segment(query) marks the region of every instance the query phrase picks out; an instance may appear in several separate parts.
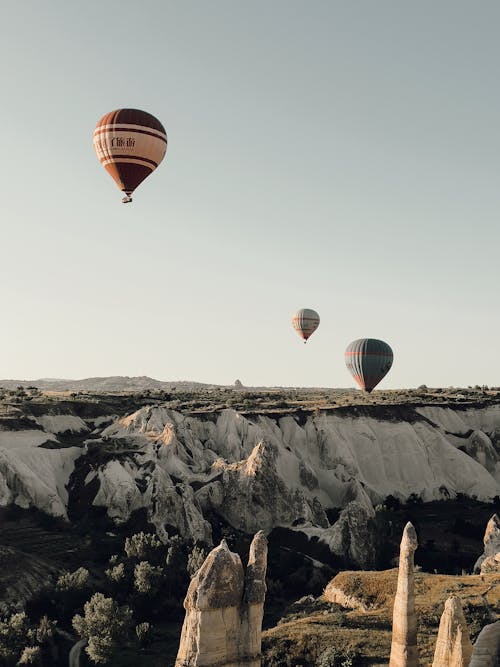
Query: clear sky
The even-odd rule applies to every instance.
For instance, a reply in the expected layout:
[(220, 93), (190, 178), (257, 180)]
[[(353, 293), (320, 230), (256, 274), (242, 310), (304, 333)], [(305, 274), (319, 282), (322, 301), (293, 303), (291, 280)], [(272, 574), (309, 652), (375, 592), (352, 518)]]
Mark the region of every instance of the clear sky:
[[(66, 0), (3, 0), (0, 39), (2, 158), (0, 166), (0, 377), (25, 379), (106, 375), (148, 375), (165, 380), (187, 379), (225, 384), (239, 378), (245, 385), (353, 386), (342, 356), (349, 341), (363, 336), (383, 338), (394, 348), (395, 365), (380, 387), (500, 384), (499, 315), (500, 237), (500, 169), (499, 2), (450, 0), (390, 1), (177, 0), (70, 2)], [(121, 205), (121, 194), (94, 154), (91, 133), (103, 113), (122, 107), (139, 107), (157, 116), (166, 128), (170, 142), (164, 163), (136, 190), (133, 205)], [(305, 346), (290, 327), (291, 316), (300, 307), (314, 308), (321, 314), (321, 326)]]

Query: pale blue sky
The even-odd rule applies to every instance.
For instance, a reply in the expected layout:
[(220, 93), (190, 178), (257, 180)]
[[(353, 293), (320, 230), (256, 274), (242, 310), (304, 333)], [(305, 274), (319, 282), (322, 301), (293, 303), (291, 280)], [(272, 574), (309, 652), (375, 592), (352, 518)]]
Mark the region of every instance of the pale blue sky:
[[(0, 59), (2, 147), (0, 217), (0, 378), (76, 377), (117, 374), (230, 383), (239, 378), (247, 385), (353, 386), (342, 356), (347, 343), (367, 335), (387, 340), (396, 352), (393, 369), (381, 386), (500, 384), (499, 316), (500, 106), (500, 3), (494, 2), (372, 0), (347, 2), (221, 1), (71, 2), (67, 0), (2, 0)], [(91, 143), (94, 126), (103, 114), (118, 107), (137, 107), (151, 112), (163, 122), (169, 137), (168, 154), (159, 169), (136, 191), (133, 205), (122, 206), (120, 192), (98, 162)], [(321, 326), (305, 347), (291, 328), (290, 318), (302, 306), (320, 311)]]

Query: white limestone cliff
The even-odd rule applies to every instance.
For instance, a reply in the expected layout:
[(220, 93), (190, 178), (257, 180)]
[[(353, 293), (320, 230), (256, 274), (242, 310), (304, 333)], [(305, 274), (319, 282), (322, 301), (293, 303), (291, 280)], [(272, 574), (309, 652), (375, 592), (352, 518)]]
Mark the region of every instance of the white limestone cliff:
[[(486, 440), (493, 442), (500, 431), (500, 405), (483, 408), (397, 408), (342, 410), (299, 418), (293, 415), (276, 418), (261, 415), (247, 417), (229, 409), (207, 416), (187, 416), (163, 406), (143, 407), (126, 417), (95, 416), (85, 420), (75, 414), (48, 413), (29, 418), (20, 414), (14, 429), (0, 423), (0, 505), (15, 503), (24, 507), (33, 506), (59, 516), (66, 516), (70, 497), (103, 508), (116, 523), (127, 522), (138, 509), (146, 512), (148, 521), (161, 533), (171, 527), (186, 537), (210, 543), (212, 534), (206, 513), (214, 513), (239, 530), (250, 533), (262, 528), (267, 532), (279, 525), (298, 530), (327, 544), (334, 554), (345, 555), (355, 564), (370, 567), (370, 522), (374, 506), (391, 494), (404, 501), (413, 493), (425, 501), (463, 494), (486, 500), (500, 494), (500, 485), (495, 476), (499, 458)], [(325, 513), (329, 508), (345, 508), (338, 522), (331, 527)], [(78, 447), (67, 447), (62, 440), (70, 434), (67, 444), (82, 439)], [(469, 454), (458, 447), (468, 442)], [(480, 441), (484, 444), (472, 450), (470, 445)]]

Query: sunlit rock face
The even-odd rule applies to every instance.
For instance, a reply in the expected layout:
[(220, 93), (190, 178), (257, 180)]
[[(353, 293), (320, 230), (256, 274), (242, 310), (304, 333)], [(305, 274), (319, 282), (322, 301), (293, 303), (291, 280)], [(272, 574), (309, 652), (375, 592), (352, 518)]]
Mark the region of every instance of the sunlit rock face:
[(499, 565), (500, 555), (500, 518), (495, 513), (488, 522), (483, 540), (484, 546), (484, 553), (479, 557), (474, 566), (474, 573), (500, 571)]
[(258, 667), (261, 663), (261, 634), (264, 602), (266, 590), (267, 542), (263, 532), (258, 532), (251, 543), (248, 565), (245, 573), (239, 556), (229, 550), (225, 541), (211, 551), (200, 569), (191, 581), (184, 603), (186, 612), (175, 667), (212, 667), (216, 665), (230, 665), (234, 667)]
[(456, 596), (451, 596), (446, 600), (445, 607), (440, 622), (433, 663), (432, 667), (468, 667), (472, 652), (472, 645), (463, 612), (460, 598)]
[(417, 643), (417, 619), (415, 609), (414, 558), (415, 551), (418, 545), (416, 533), (412, 524), (408, 521), (403, 532), (400, 549), (398, 580), (393, 613), (392, 640), (389, 667), (419, 667), (419, 657)]
[[(235, 528), (250, 534), (262, 529), (267, 532), (278, 526), (301, 531), (329, 546), (330, 550), (362, 566), (370, 566), (373, 550), (370, 523), (374, 506), (391, 494), (403, 501), (413, 494), (426, 501), (463, 494), (487, 501), (500, 493), (498, 473), (500, 459), (495, 448), (500, 432), (500, 406), (468, 408), (373, 406), (369, 409), (349, 408), (306, 416), (288, 415), (277, 418), (262, 415), (244, 416), (230, 409), (204, 416), (187, 416), (161, 405), (145, 407), (123, 417), (107, 413), (86, 418), (70, 413), (18, 414), (9, 421), (0, 421), (0, 505), (15, 503), (23, 507), (34, 506), (54, 515), (76, 518), (92, 507), (102, 507), (116, 524), (126, 522), (139, 510), (160, 534), (176, 532), (195, 540), (211, 543), (212, 529), (207, 517), (216, 515)], [(325, 512), (332, 508), (344, 508), (339, 520), (331, 526)]]

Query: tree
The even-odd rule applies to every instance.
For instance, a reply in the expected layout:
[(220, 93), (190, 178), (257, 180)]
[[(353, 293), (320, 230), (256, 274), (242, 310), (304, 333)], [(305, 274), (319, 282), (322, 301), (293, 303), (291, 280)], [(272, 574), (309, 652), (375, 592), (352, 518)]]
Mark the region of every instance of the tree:
[(136, 625), (135, 631), (140, 644), (143, 646), (149, 642), (151, 637), (151, 632), (152, 628), (149, 622), (143, 622)]
[(187, 571), (187, 557), (179, 536), (175, 536), (170, 539), (166, 560), (166, 593), (176, 599), (182, 598), (185, 594), (189, 578)]
[(67, 572), (60, 576), (56, 584), (56, 589), (60, 591), (81, 591), (87, 587), (90, 575), (88, 570), (82, 567), (73, 572)]
[(385, 499), (384, 503), (387, 509), (391, 511), (396, 511), (400, 509), (401, 507), (401, 501), (397, 498), (391, 494), (391, 495), (387, 496)]
[(56, 622), (51, 620), (45, 615), (40, 618), (39, 624), (35, 631), (36, 641), (40, 644), (44, 644), (50, 641), (53, 637), (55, 630)]
[(148, 533), (140, 532), (127, 539), (126, 537), (125, 546), (125, 552), (128, 557), (134, 557), (140, 560), (156, 560), (158, 557), (159, 550), (163, 545), (157, 535)]
[(153, 595), (157, 592), (158, 587), (162, 574), (162, 568), (153, 566), (147, 561), (142, 561), (136, 565), (134, 572), (134, 585), (137, 591), (144, 594)]
[(105, 570), (105, 574), (112, 582), (117, 583), (121, 582), (125, 576), (125, 570), (124, 563), (120, 563), (115, 566)]
[(104, 664), (111, 659), (118, 645), (126, 639), (132, 618), (132, 612), (128, 606), (121, 606), (111, 598), (106, 597), (101, 593), (97, 593), (84, 605), (84, 616), (75, 615), (73, 619), (73, 627), (80, 636), (88, 641), (86, 651), (92, 661), (97, 664)]
[(169, 540), (169, 544), (167, 552), (166, 561), (167, 566), (175, 570), (178, 569), (186, 569), (186, 557), (184, 551), (182, 547), (182, 541), (180, 537), (176, 535)]
[(20, 665), (41, 665), (41, 650), (40, 646), (29, 646), (25, 647), (17, 664)]
[(28, 637), (29, 627), (28, 618), (26, 613), (22, 612), (11, 615), (10, 618), (0, 622), (0, 664), (5, 665), (14, 665), (20, 654), (25, 644)]

